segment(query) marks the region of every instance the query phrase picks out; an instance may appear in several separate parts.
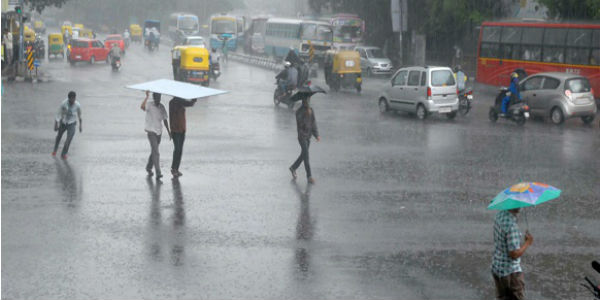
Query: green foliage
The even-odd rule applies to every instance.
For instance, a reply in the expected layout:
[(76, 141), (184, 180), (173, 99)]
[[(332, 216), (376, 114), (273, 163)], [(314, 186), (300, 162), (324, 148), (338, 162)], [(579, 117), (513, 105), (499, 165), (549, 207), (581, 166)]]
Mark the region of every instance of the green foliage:
[(600, 0), (538, 0), (539, 2), (547, 7), (551, 16), (567, 20), (581, 20), (585, 21), (594, 20), (600, 20)]
[(40, 13), (47, 7), (53, 6), (58, 7), (60, 7), (68, 1), (69, 0), (24, 0), (25, 4), (29, 6), (31, 8), (35, 10), (39, 13)]

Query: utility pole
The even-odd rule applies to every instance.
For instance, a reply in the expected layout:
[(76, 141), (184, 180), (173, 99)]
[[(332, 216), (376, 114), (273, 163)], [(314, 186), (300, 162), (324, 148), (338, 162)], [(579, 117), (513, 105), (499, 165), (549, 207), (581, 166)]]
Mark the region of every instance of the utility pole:
[(15, 8), (19, 18), (19, 59), (19, 65), (23, 63), (24, 61), (23, 49), (24, 45), (24, 34), (23, 9), (23, 5), (24, 1), (23, 0), (19, 0), (19, 4), (20, 5)]

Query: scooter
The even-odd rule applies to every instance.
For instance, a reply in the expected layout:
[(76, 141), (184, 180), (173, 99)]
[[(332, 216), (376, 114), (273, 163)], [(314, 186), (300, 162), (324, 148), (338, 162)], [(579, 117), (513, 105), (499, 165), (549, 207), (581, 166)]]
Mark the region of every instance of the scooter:
[(511, 96), (510, 91), (505, 87), (501, 87), (498, 95), (495, 100), (495, 105), (491, 107), (488, 114), (490, 121), (495, 122), (500, 118), (508, 119), (515, 122), (521, 126), (525, 124), (527, 120), (530, 116), (530, 109), (528, 105), (523, 101), (519, 99), (516, 100), (512, 99), (517, 97), (512, 97), (507, 110), (506, 114), (501, 114), (502, 99), (506, 96)]
[(470, 111), (472, 105), (471, 103), (473, 100), (473, 93), (472, 89), (467, 89), (459, 93), (459, 110), (458, 110), (461, 115), (464, 116)]
[(111, 59), (111, 63), (112, 71), (118, 71), (120, 69), (121, 65), (120, 57), (112, 57)]
[[(588, 290), (591, 292), (594, 297), (594, 299), (600, 299), (600, 285), (597, 284), (592, 281), (589, 277), (585, 276), (584, 279), (586, 280), (587, 284), (580, 284), (583, 286)], [(599, 274), (600, 272), (600, 264), (596, 261), (592, 261), (592, 268), (598, 272)]]
[(216, 80), (220, 75), (220, 65), (217, 61), (217, 63), (212, 64), (210, 68), (210, 72), (209, 74), (212, 79), (216, 81)]
[(282, 79), (277, 79), (276, 86), (277, 86), (274, 92), (274, 102), (275, 106), (279, 106), (280, 103), (283, 103), (287, 105), (290, 110), (293, 109), (294, 103), (291, 99), (292, 93), (293, 95), (293, 90), (283, 86), (286, 80)]

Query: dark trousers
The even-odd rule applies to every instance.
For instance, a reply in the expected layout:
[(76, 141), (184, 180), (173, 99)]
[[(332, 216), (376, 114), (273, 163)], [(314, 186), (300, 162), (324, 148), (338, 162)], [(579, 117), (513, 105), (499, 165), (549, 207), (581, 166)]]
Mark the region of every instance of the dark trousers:
[(149, 143), (151, 147), (151, 153), (148, 159), (148, 162), (146, 168), (147, 171), (151, 171), (153, 166), (157, 175), (161, 174), (160, 167), (160, 161), (159, 146), (161, 139), (161, 135), (157, 135), (156, 133), (152, 132), (147, 132)]
[(499, 277), (495, 274), (492, 273), (494, 280), (496, 288), (496, 298), (499, 300), (524, 300), (524, 277), (522, 272), (516, 272), (503, 277)]
[(185, 132), (172, 132), (172, 138), (174, 145), (172, 164), (171, 169), (174, 170), (179, 170), (180, 163), (181, 161), (183, 148), (185, 137)]
[(61, 122), (60, 121), (60, 126), (59, 126), (57, 135), (55, 140), (54, 151), (52, 152), (56, 152), (58, 149), (60, 141), (65, 131), (67, 131), (67, 137), (65, 142), (63, 146), (62, 153), (63, 156), (67, 154), (69, 149), (70, 144), (74, 136), (76, 129), (76, 122), (71, 124), (65, 124)]
[(303, 161), (305, 167), (306, 173), (308, 178), (312, 177), (311, 172), (309, 160), (309, 151), (310, 139), (298, 139), (301, 149), (301, 153), (298, 158), (291, 167), (295, 171), (300, 165)]

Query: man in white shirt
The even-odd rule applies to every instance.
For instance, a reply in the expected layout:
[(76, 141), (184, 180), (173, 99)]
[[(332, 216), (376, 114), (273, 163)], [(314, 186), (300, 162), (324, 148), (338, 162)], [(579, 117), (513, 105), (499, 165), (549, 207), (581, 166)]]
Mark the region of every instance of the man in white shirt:
[(146, 93), (146, 97), (141, 105), (141, 109), (146, 112), (145, 123), (145, 128), (151, 148), (151, 153), (146, 166), (146, 170), (149, 176), (153, 176), (152, 167), (154, 166), (157, 180), (161, 178), (162, 174), (160, 170), (160, 161), (159, 146), (161, 138), (163, 123), (171, 140), (171, 133), (169, 129), (168, 116), (164, 105), (160, 103), (161, 98), (161, 94), (157, 93), (153, 93), (153, 102), (150, 104), (146, 104), (149, 96), (148, 90)]
[(55, 120), (54, 131), (58, 131), (52, 156), (55, 156), (61, 139), (65, 131), (67, 131), (67, 137), (63, 147), (61, 155), (62, 159), (66, 159), (70, 144), (75, 133), (78, 118), (79, 122), (79, 131), (82, 132), (82, 127), (81, 108), (79, 103), (76, 99), (76, 93), (73, 91), (69, 91), (67, 99), (63, 101), (59, 107)]

